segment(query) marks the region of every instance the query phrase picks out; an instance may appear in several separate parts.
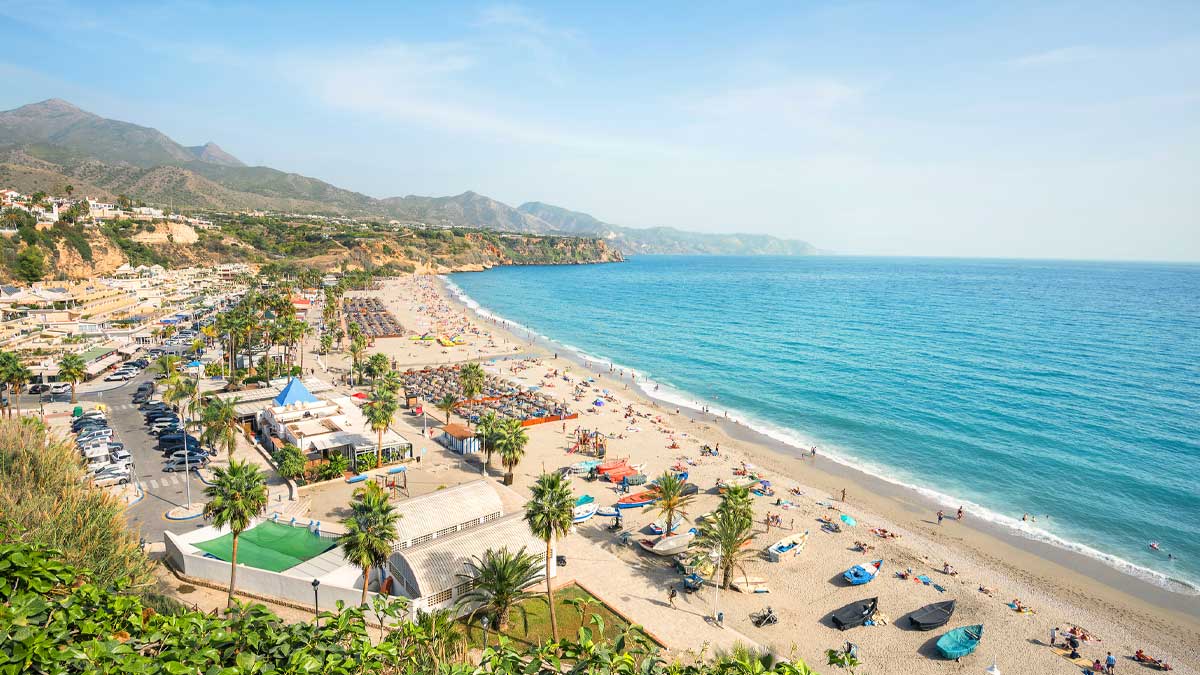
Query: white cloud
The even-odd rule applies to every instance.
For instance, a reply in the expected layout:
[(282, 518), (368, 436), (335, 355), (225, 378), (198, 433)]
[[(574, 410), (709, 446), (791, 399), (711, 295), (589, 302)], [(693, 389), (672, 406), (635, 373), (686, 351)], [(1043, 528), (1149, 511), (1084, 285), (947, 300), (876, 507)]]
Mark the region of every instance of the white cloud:
[(1025, 68), (1060, 65), (1094, 60), (1100, 56), (1100, 50), (1087, 46), (1067, 46), (1027, 55), (1009, 60), (1008, 63), (1017, 67)]
[(328, 106), (376, 115), (452, 132), (476, 135), (488, 140), (547, 145), (570, 150), (593, 153), (664, 152), (668, 149), (653, 142), (619, 137), (563, 126), (535, 117), (529, 112), (507, 104), (501, 93), (471, 84), (470, 78), (487, 56), (468, 43), (454, 43), (413, 45), (397, 43), (332, 54), (307, 54), (280, 59), (280, 69), (293, 81)]

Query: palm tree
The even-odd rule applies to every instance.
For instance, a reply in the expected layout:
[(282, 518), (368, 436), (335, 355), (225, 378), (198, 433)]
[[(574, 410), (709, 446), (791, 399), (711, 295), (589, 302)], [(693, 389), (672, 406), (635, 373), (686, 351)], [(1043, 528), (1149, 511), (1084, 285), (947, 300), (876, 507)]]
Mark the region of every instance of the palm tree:
[(394, 395), (388, 390), (381, 386), (375, 386), (372, 391), (369, 400), (362, 407), (363, 413), (371, 429), (377, 432), (377, 459), (376, 466), (382, 466), (382, 445), (383, 435), (391, 423), (394, 415), (398, 409), (398, 403)]
[(327, 355), (332, 351), (333, 343), (333, 336), (328, 333), (323, 333), (320, 338), (319, 348), (322, 355)]
[(742, 561), (752, 552), (744, 547), (752, 535), (752, 520), (735, 511), (718, 508), (713, 515), (705, 519), (700, 528), (700, 534), (695, 541), (694, 546), (701, 550), (716, 552), (720, 557), (720, 570), (722, 574), (721, 588), (729, 589), (732, 579), (732, 574), (735, 568), (741, 567)]
[(293, 333), (295, 348), (299, 353), (299, 365), (302, 375), (304, 367), (304, 342), (313, 332), (312, 326), (306, 321), (296, 320), (294, 324)]
[(473, 399), (482, 392), (486, 375), (479, 363), (467, 363), (460, 368), (459, 375), (460, 386), (463, 392), (463, 397), (468, 401)]
[(10, 405), (14, 406), (16, 416), (20, 417), (20, 395), (25, 385), (32, 376), (32, 372), (13, 354), (5, 352), (4, 357), (0, 362), (0, 379), (9, 386), (10, 400)]
[(360, 368), (360, 359), (367, 346), (365, 338), (361, 335), (356, 335), (351, 340), (348, 350), (352, 359), (352, 385), (357, 383), (357, 375)]
[(543, 572), (541, 562), (536, 555), (527, 553), (524, 547), (515, 553), (503, 548), (496, 550), (489, 549), (481, 556), (475, 556), (465, 563), (469, 573), (456, 575), (466, 582), (473, 582), (474, 586), (460, 597), (460, 604), (477, 603), (478, 607), (470, 613), (470, 617), (481, 610), (490, 615), (497, 630), (501, 632), (507, 629), (510, 612), (524, 600), (535, 598), (538, 594), (523, 590), (540, 580)]
[(718, 510), (729, 511), (740, 515), (748, 520), (753, 520), (753, 499), (749, 486), (730, 486), (725, 489)]
[(235, 590), (237, 562), (238, 537), (249, 525), (251, 520), (264, 512), (268, 503), (268, 496), (265, 476), (257, 466), (246, 461), (231, 460), (228, 467), (213, 467), (213, 482), (204, 489), (209, 500), (204, 507), (204, 516), (212, 520), (214, 526), (218, 528), (228, 526), (232, 535), (231, 571), (227, 602), (227, 606), (232, 606)]
[(448, 394), (435, 404), (435, 407), (440, 410), (446, 413), (446, 424), (450, 424), (450, 418), (451, 414), (458, 403), (458, 398), (452, 394)]
[(158, 357), (152, 366), (156, 371), (165, 375), (168, 386), (179, 378), (177, 367), (180, 360), (178, 356), (169, 354)]
[(524, 456), (525, 447), (528, 441), (528, 437), (520, 420), (508, 419), (503, 423), (497, 443), (497, 448), (500, 454), (502, 463), (507, 473), (506, 477), (510, 482), (513, 471)]
[(362, 490), (351, 503), (351, 514), (349, 519), (343, 522), (346, 532), (337, 539), (347, 560), (363, 570), (363, 587), (361, 604), (366, 605), (371, 566), (381, 566), (392, 552), (393, 545), (397, 538), (396, 528), (401, 516), (394, 506), (388, 501), (386, 493), (381, 490)]
[(484, 412), (476, 426), (476, 437), (479, 438), (483, 446), (483, 450), (486, 454), (486, 462), (484, 466), (484, 471), (490, 465), (493, 453), (495, 449), (495, 444), (499, 437), (499, 432), (501, 425), (501, 420), (493, 410), (488, 410)]
[(60, 360), (58, 366), (59, 369), (58, 376), (60, 380), (70, 382), (71, 386), (71, 404), (77, 403), (76, 390), (76, 385), (87, 376), (86, 363), (79, 355), (71, 353), (72, 354), (65, 354)]
[(227, 457), (231, 458), (233, 452), (236, 448), (236, 440), (238, 431), (236, 410), (237, 398), (227, 401), (213, 398), (201, 411), (201, 423), (204, 429), (201, 437), (202, 441), (217, 449), (225, 449)]
[(656, 506), (658, 512), (664, 514), (666, 526), (664, 530), (664, 536), (672, 536), (672, 524), (676, 514), (687, 516), (686, 510), (694, 500), (693, 495), (684, 495), (686, 482), (670, 471), (665, 471), (656, 481), (658, 499)]
[(525, 504), (525, 519), (533, 535), (545, 542), (545, 573), (546, 589), (553, 640), (558, 641), (557, 625), (550, 571), (552, 560), (552, 550), (555, 539), (566, 536), (573, 524), (575, 497), (569, 485), (560, 473), (543, 473), (531, 487), (531, 500)]
[(403, 382), (400, 373), (389, 368), (382, 376), (380, 385), (394, 396), (398, 397), (403, 386)]

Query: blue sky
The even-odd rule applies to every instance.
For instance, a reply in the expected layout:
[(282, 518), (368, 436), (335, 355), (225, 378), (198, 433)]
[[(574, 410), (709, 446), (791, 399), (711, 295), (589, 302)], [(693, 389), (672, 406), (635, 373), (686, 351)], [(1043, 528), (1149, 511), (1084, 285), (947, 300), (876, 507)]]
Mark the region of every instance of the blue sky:
[(883, 3), (354, 3), (69, 3), (0, 1), (0, 109), (58, 96), (99, 114), (158, 128), (185, 145), (214, 141), (244, 161), (310, 175), (378, 197), (412, 194), (446, 195), (472, 189), (514, 205), (535, 199), (588, 212), (606, 221), (633, 226), (667, 225), (701, 231), (770, 233), (846, 253), (877, 254), (1200, 260), (1200, 3), (1011, 2)]

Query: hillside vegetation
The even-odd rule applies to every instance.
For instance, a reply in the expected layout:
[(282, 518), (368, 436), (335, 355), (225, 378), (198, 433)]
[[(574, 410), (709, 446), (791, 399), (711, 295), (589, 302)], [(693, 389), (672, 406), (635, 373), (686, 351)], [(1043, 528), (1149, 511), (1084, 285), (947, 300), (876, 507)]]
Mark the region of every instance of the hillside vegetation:
[(28, 213), (13, 209), (0, 213), (0, 221), (17, 234), (0, 238), (0, 280), (27, 282), (53, 278), (76, 279), (108, 274), (127, 262), (132, 266), (157, 264), (167, 268), (234, 262), (262, 264), (280, 262), (322, 270), (349, 269), (437, 272), (484, 269), (500, 265), (580, 264), (621, 261), (623, 257), (602, 239), (506, 233), (462, 228), (433, 229), (375, 223), (340, 223), (317, 218), (274, 216), (214, 216), (217, 229), (196, 231), (181, 223), (154, 223), (120, 220), (97, 227), (62, 222), (40, 229)]
[(710, 235), (665, 228), (639, 229), (608, 224), (584, 214), (532, 201), (518, 208), (472, 191), (445, 197), (408, 196), (379, 199), (305, 176), (262, 166), (248, 166), (213, 143), (186, 147), (155, 129), (97, 116), (57, 98), (0, 113), (0, 185), (28, 193), (38, 191), (53, 192), (59, 186), (72, 183), (80, 194), (111, 202), (119, 195), (183, 210), (262, 211), (391, 220), (407, 224), (537, 234), (567, 234), (608, 239), (610, 247), (625, 253), (744, 254), (808, 255), (816, 252), (808, 243), (760, 235)]

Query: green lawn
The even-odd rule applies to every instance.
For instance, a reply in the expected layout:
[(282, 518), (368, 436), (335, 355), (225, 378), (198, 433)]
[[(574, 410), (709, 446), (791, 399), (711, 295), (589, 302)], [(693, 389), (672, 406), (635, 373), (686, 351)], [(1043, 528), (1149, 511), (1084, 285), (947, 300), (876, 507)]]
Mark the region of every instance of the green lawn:
[[(614, 640), (629, 624), (600, 601), (579, 586), (573, 584), (556, 590), (554, 596), (560, 637), (575, 637), (581, 625), (580, 613), (570, 600), (585, 598), (593, 602), (584, 610), (583, 622), (594, 631), (595, 627), (591, 622), (592, 614), (598, 614), (603, 620), (605, 637)], [(543, 597), (527, 601), (522, 605), (525, 611), (524, 617), (519, 609), (514, 609), (510, 615), (509, 625), (504, 634), (515, 642), (524, 645), (539, 644), (551, 638), (548, 605)], [(468, 641), (471, 648), (482, 648), (484, 634), (477, 617), (466, 629)], [(492, 625), (488, 632), (488, 642), (494, 646), (496, 642), (496, 630)]]

